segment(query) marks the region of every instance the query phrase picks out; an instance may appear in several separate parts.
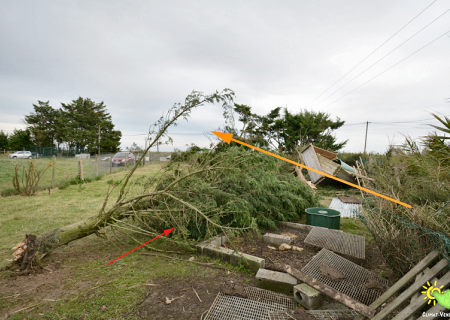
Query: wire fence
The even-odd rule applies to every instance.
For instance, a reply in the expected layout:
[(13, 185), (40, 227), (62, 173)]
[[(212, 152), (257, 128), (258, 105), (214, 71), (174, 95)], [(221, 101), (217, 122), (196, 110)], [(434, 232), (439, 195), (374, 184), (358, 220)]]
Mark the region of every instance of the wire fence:
[[(40, 184), (40, 189), (48, 189), (61, 186), (66, 182), (80, 175), (80, 160), (82, 163), (82, 168), (84, 179), (90, 179), (116, 173), (122, 171), (129, 170), (143, 154), (135, 154), (135, 160), (126, 165), (115, 165), (112, 160), (114, 153), (103, 153), (99, 155), (90, 156), (88, 153), (84, 158), (72, 156), (63, 156), (59, 157), (47, 156), (43, 156), (30, 161), (35, 161), (36, 168), (39, 170), (45, 170), (51, 163), (51, 165), (45, 172), (42, 177)], [(16, 194), (12, 182), (17, 164), (19, 171), (19, 180), (21, 179), (23, 172), (28, 166), (28, 159), (10, 159), (6, 153), (0, 157), (0, 196), (6, 196)], [(145, 158), (145, 163), (141, 163), (139, 166), (157, 164), (170, 160), (171, 152), (150, 152)]]
[(438, 250), (443, 258), (450, 262), (450, 239), (446, 234), (429, 229), (418, 225), (387, 210), (381, 210), (375, 207), (373, 200), (369, 197), (363, 199), (364, 212), (358, 216), (368, 228), (376, 240), (377, 245), (386, 261), (390, 265), (394, 272), (401, 276), (405, 274), (421, 260), (432, 250)]

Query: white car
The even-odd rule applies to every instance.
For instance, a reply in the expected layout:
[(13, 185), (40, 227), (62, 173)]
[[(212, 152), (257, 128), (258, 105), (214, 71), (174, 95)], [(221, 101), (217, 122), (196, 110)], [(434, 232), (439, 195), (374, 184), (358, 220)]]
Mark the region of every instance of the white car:
[(13, 159), (20, 158), (28, 159), (32, 159), (32, 153), (29, 151), (17, 151), (9, 155), (9, 158)]

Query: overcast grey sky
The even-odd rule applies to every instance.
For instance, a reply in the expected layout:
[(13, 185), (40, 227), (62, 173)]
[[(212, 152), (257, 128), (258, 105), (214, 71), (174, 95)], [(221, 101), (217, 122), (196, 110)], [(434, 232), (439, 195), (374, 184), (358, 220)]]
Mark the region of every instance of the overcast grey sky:
[[(0, 16), (0, 129), (11, 133), (14, 128), (25, 128), (22, 119), (31, 112), (33, 102), (50, 100), (50, 104), (56, 108), (81, 96), (98, 102), (104, 101), (118, 130), (123, 132), (122, 145), (123, 149), (135, 142), (142, 146), (149, 125), (174, 103), (182, 101), (194, 89), (208, 94), (229, 87), (236, 92), (235, 102), (250, 105), (257, 114), (265, 114), (279, 105), (295, 112), (304, 108), (327, 112), (346, 121), (347, 125), (335, 132), (338, 140), (349, 139), (345, 151), (360, 152), (364, 147), (365, 122), (369, 120), (367, 151), (384, 152), (390, 140), (399, 143), (403, 141), (402, 134), (419, 137), (432, 130), (427, 124), (437, 124), (429, 112), (436, 112), (449, 116), (450, 80), (450, 32), (450, 11), (450, 2), (446, 0), (411, 0), (235, 1), (25, 1), (3, 0)], [(209, 145), (209, 140), (201, 134), (216, 129), (224, 123), (221, 108), (217, 106), (205, 106), (193, 112), (191, 120), (172, 129), (174, 145), (164, 150), (184, 149), (185, 144), (193, 142), (203, 147)], [(371, 56), (320, 97), (314, 100), (430, 4), (431, 6)], [(436, 18), (438, 19), (405, 43), (401, 44)], [(371, 81), (368, 81), (405, 58), (405, 60)], [(365, 70), (400, 45), (401, 46), (371, 68)], [(413, 53), (434, 40), (441, 37), (417, 53)], [(361, 72), (359, 77), (342, 87)]]

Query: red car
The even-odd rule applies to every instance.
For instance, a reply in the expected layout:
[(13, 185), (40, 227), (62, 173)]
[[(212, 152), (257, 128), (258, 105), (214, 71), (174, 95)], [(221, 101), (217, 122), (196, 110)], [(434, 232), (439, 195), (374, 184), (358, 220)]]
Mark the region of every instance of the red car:
[(133, 153), (129, 152), (120, 152), (116, 154), (115, 154), (112, 159), (112, 165), (113, 167), (120, 166), (124, 166), (126, 160), (127, 165), (131, 163), (132, 164), (134, 165), (135, 163), (135, 157)]

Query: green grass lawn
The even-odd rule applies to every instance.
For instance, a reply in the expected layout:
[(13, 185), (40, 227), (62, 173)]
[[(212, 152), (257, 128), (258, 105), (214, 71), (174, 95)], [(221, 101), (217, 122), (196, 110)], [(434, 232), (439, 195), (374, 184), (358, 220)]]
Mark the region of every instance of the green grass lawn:
[[(128, 255), (110, 265), (106, 264), (137, 246), (130, 238), (123, 236), (113, 237), (112, 231), (107, 230), (108, 240), (92, 235), (76, 241), (55, 250), (43, 260), (44, 273), (10, 279), (9, 272), (0, 273), (0, 318), (9, 314), (9, 319), (135, 319), (138, 311), (142, 309), (140, 303), (155, 289), (161, 297), (168, 297), (182, 296), (175, 291), (191, 289), (190, 295), (194, 294), (191, 288), (212, 278), (207, 297), (213, 299), (213, 290), (219, 290), (221, 277), (247, 277), (245, 281), (252, 281), (250, 275), (240, 273), (236, 267), (226, 266), (228, 271), (165, 258), (141, 255), (149, 250), (144, 247)], [(12, 247), (23, 240), (26, 234), (38, 234), (76, 222), (98, 213), (111, 185), (108, 181), (118, 181), (127, 173), (122, 171), (105, 177), (100, 180), (80, 185), (73, 185), (63, 190), (55, 189), (42, 191), (31, 197), (12, 196), (0, 198), (0, 260), (12, 259)], [(149, 165), (137, 169), (131, 180), (135, 182), (141, 178), (151, 176), (160, 170), (161, 165)], [(183, 251), (161, 238), (150, 244), (154, 249)], [(111, 206), (119, 192), (119, 187), (110, 194)], [(135, 188), (130, 190), (129, 195), (139, 194), (140, 185), (135, 183)], [(208, 307), (198, 302), (198, 317)], [(187, 260), (193, 254), (185, 251), (185, 255), (176, 255), (183, 260)], [(135, 236), (143, 243), (149, 240), (145, 237)], [(212, 262), (202, 258), (195, 259), (202, 263)], [(159, 287), (148, 286), (144, 284), (155, 284)], [(199, 292), (205, 300), (204, 292)], [(164, 289), (166, 285), (173, 289)]]

